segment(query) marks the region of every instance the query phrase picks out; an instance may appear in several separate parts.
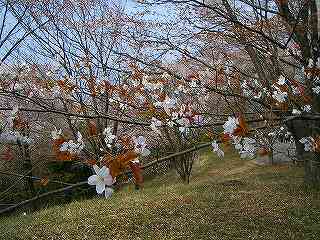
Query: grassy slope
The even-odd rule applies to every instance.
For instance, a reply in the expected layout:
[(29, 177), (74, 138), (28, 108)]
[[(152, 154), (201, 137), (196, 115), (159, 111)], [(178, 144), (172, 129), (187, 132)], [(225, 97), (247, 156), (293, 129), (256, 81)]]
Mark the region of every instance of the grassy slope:
[(203, 155), (195, 164), (192, 181), (190, 185), (181, 184), (173, 173), (159, 177), (146, 183), (143, 191), (135, 191), (132, 186), (115, 193), (113, 197), (107, 200), (103, 198), (74, 202), (68, 205), (52, 207), (30, 215), (0, 218), (0, 239), (119, 239), (300, 239), (320, 239), (320, 192), (305, 190), (302, 185), (303, 173), (301, 168), (286, 166), (260, 167), (249, 161), (240, 160), (230, 154), (223, 160), (218, 159), (211, 153)]

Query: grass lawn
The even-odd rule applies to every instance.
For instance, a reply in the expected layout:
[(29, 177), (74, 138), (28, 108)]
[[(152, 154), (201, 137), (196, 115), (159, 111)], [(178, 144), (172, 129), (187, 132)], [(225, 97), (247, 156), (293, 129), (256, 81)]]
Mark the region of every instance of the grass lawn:
[(156, 178), (150, 181), (146, 182), (143, 190), (136, 191), (132, 185), (128, 186), (117, 192), (109, 199), (102, 198), (73, 202), (67, 205), (51, 207), (32, 214), (11, 216), (0, 218), (0, 239), (60, 239), (79, 239), (83, 240), (104, 239), (282, 239), (320, 239), (320, 192), (303, 188), (303, 169), (295, 166), (259, 166), (248, 160), (240, 160), (235, 155), (229, 154), (223, 159), (217, 159), (214, 154), (205, 152), (195, 163), (190, 185), (181, 184), (174, 172)]

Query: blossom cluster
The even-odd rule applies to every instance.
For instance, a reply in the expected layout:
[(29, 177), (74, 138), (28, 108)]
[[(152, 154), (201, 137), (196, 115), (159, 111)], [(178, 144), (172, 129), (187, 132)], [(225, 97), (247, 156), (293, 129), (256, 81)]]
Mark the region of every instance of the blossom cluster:
[(19, 107), (15, 106), (0, 126), (0, 141), (1, 143), (12, 144), (16, 144), (29, 145), (33, 143), (33, 139), (28, 136), (15, 127), (15, 122), (17, 122), (19, 118), (18, 119)]

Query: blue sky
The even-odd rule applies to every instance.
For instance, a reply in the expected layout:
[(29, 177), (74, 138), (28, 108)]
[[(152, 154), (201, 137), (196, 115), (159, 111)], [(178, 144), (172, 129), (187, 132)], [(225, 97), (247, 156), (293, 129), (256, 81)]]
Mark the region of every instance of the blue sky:
[(152, 6), (138, 3), (136, 0), (124, 0), (124, 6), (125, 6), (127, 10), (126, 12), (130, 14), (136, 14), (144, 12), (145, 13), (143, 17), (144, 20), (149, 20), (165, 22), (169, 22), (176, 19), (176, 16), (177, 12), (173, 5), (171, 4)]

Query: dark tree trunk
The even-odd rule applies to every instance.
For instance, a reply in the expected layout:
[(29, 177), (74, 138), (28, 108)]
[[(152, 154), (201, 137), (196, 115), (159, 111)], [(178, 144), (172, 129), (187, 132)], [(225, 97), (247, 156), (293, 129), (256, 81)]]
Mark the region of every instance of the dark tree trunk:
[(305, 162), (304, 160), (305, 175), (304, 179), (306, 184), (307, 184), (314, 187), (318, 187), (320, 184), (320, 163), (318, 154), (309, 152), (310, 153), (305, 153), (304, 156)]
[(33, 177), (32, 169), (32, 165), (31, 161), (30, 150), (28, 145), (23, 145), (19, 143), (18, 145), (23, 159), (23, 172), (26, 173), (30, 177), (26, 179), (26, 192), (29, 193), (33, 198), (35, 195), (35, 189), (33, 180), (32, 175)]
[(180, 177), (183, 182), (189, 184), (190, 182), (190, 178), (192, 170), (194, 160), (195, 156), (195, 153), (188, 153), (181, 156), (176, 157), (174, 160), (174, 162), (175, 168)]
[(296, 154), (298, 161), (304, 162), (304, 166), (305, 172), (304, 180), (307, 185), (314, 186), (320, 186), (320, 163), (319, 154), (312, 152), (307, 152), (304, 150), (304, 146), (299, 140), (304, 137), (312, 136), (314, 132), (317, 128), (319, 124), (317, 121), (311, 120), (293, 120), (287, 124), (289, 130), (293, 135), (295, 140), (296, 150)]

